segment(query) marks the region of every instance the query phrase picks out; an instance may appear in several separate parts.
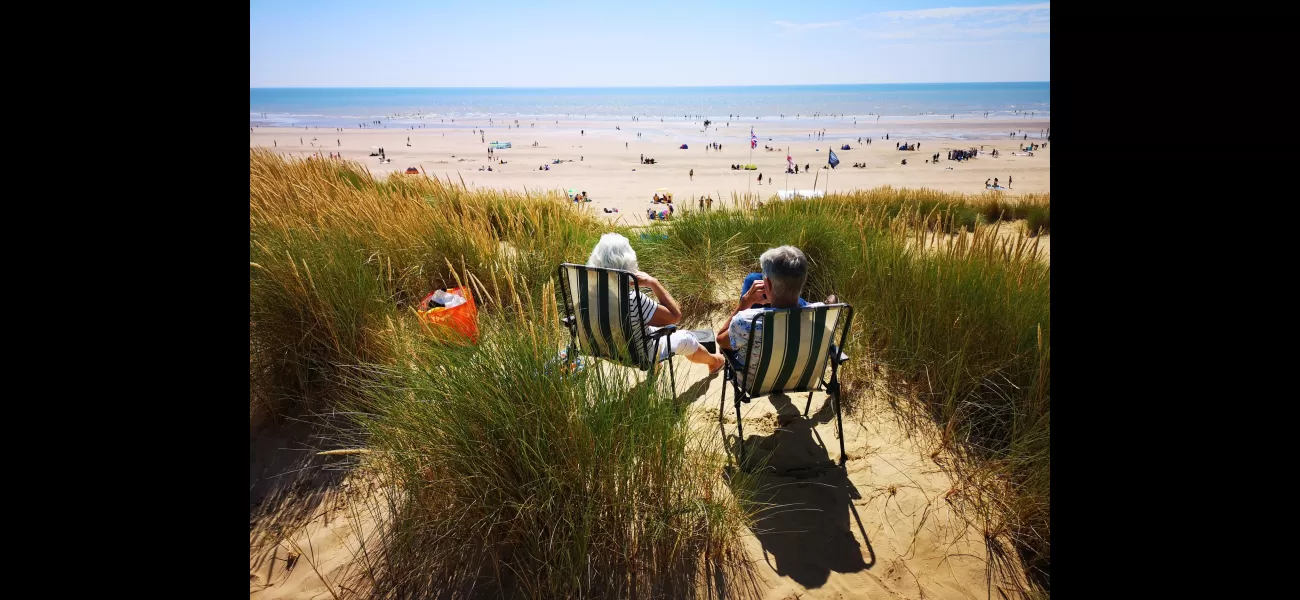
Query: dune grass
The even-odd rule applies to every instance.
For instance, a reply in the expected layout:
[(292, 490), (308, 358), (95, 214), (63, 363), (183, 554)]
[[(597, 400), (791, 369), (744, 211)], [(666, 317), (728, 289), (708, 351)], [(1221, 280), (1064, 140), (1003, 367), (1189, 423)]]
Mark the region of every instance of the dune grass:
[(536, 298), (558, 262), (587, 251), (603, 230), (592, 214), (572, 207), (558, 194), (528, 194), (469, 190), (458, 184), (425, 177), (395, 176), (377, 180), (355, 162), (286, 160), (261, 150), (250, 151), (250, 333), (252, 386), (264, 412), (295, 414), (326, 408), (339, 392), (338, 365), (391, 362), (390, 348), (376, 337), (393, 315), (408, 309), (432, 289), (453, 287), (452, 267), (476, 274), (470, 285), (485, 300), (507, 307)]
[[(355, 419), (336, 441), (373, 450), (355, 459), (383, 485), (386, 516), (362, 558), (375, 595), (405, 598), (435, 589), (518, 597), (676, 597), (697, 589), (704, 569), (736, 563), (734, 541), (753, 513), (744, 485), (724, 483), (714, 454), (695, 452), (681, 411), (662, 389), (594, 368), (562, 379), (546, 367), (565, 340), (558, 326), (551, 279), (560, 262), (582, 262), (607, 226), (559, 195), (470, 190), (453, 182), (398, 174), (377, 180), (354, 162), (284, 160), (265, 151), (250, 153), (250, 384), (253, 414), (298, 415), (344, 409)], [(806, 202), (770, 202), (755, 210), (757, 197), (732, 199), (741, 209), (681, 214), (669, 224), (624, 230), (639, 252), (643, 266), (662, 280), (694, 320), (731, 303), (763, 250), (786, 242), (801, 247), (814, 262), (804, 297), (817, 300), (834, 291), (858, 309), (850, 353), (863, 357), (843, 374), (847, 390), (870, 383), (889, 386), (901, 400), (898, 407), (941, 423), (946, 447), (958, 456), (964, 495), (995, 550), (1022, 554), (999, 565), (1029, 567), (1024, 588), (1050, 590), (1050, 268), (1037, 259), (1032, 239), (998, 237), (985, 222), (1024, 218), (1035, 233), (1048, 230), (1049, 197), (1023, 197), (1012, 205), (997, 194), (971, 198), (933, 192), (882, 188)], [(431, 289), (454, 287), (459, 280), (473, 289), (480, 306), (481, 343), (471, 348), (428, 343), (411, 309)]]
[[(978, 200), (940, 193), (883, 188), (811, 201), (773, 202), (758, 208), (687, 213), (673, 222), (666, 238), (634, 239), (643, 263), (691, 282), (676, 292), (680, 300), (692, 290), (733, 289), (744, 273), (758, 270), (757, 258), (765, 249), (786, 243), (802, 248), (813, 263), (803, 297), (815, 301), (832, 292), (856, 307), (858, 325), (848, 351), (870, 359), (856, 362), (843, 376), (848, 387), (880, 379), (864, 366), (879, 366), (889, 377), (881, 381), (944, 431), (943, 446), (963, 459), (958, 466), (975, 519), (984, 528), (1001, 571), (1031, 589), (1050, 590), (1050, 266), (1038, 259), (1035, 242), (1024, 234), (1000, 238), (992, 228), (971, 220), (992, 210)], [(1031, 197), (1009, 207), (1015, 214), (1047, 210), (1050, 199)], [(682, 301), (730, 306), (733, 296), (720, 303), (709, 296)], [(998, 202), (999, 219), (1006, 219), (1005, 201), (996, 196), (983, 202)], [(712, 260), (690, 254), (707, 248)], [(1022, 564), (1030, 569), (1029, 578), (1017, 571)], [(1018, 551), (1021, 560), (1009, 560)]]
[(734, 562), (736, 535), (747, 522), (734, 493), (721, 479), (722, 459), (714, 453), (694, 452), (684, 406), (673, 401), (663, 377), (644, 383), (628, 369), (591, 367), (562, 378), (550, 362), (567, 338), (553, 326), (554, 305), (539, 311), (487, 319), (481, 345), (471, 348), (399, 340), (397, 352), (408, 366), (386, 369), (373, 385), (363, 386), (358, 443), (374, 450), (367, 465), (389, 483), (386, 500), (391, 518), (367, 546), (374, 549), (372, 577), (376, 597), (468, 597), (470, 589), (485, 597), (625, 597), (672, 598), (693, 596), (712, 568)]
[[(559, 196), (474, 192), (449, 182), (399, 175), (377, 180), (355, 164), (332, 161), (288, 161), (256, 150), (250, 154), (250, 367), (255, 413), (350, 415), (351, 420), (326, 435), (329, 446), (368, 450), (339, 454), (380, 486), (379, 520), (357, 556), (359, 579), (330, 590), (365, 589), (375, 597), (466, 597), (484, 594), (506, 597), (679, 597), (693, 595), (705, 576), (743, 565), (734, 546), (749, 514), (744, 486), (723, 481), (721, 458), (692, 440), (683, 409), (664, 389), (630, 373), (590, 369), (562, 378), (550, 362), (565, 342), (554, 303), (553, 270), (560, 262), (582, 260), (606, 228)], [(474, 290), (480, 309), (481, 344), (469, 347), (436, 343), (414, 317), (412, 304), (430, 290), (463, 284)]]

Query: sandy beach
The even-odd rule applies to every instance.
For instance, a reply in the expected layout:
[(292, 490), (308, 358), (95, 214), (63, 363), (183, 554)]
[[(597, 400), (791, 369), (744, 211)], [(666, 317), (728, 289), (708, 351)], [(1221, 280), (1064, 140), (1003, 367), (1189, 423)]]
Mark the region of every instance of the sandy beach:
[[(562, 119), (540, 122), (520, 120), (520, 127), (497, 120), (431, 121), (419, 127), (377, 125), (339, 130), (328, 127), (253, 127), (249, 143), (293, 156), (341, 154), (344, 159), (359, 161), (378, 176), (415, 166), (426, 174), (484, 188), (587, 191), (591, 206), (600, 216), (632, 223), (644, 222), (656, 189), (672, 190), (679, 211), (700, 196), (712, 196), (715, 207), (726, 203), (732, 195), (750, 193), (768, 197), (783, 189), (844, 191), (885, 185), (975, 194), (983, 192), (986, 179), (1013, 180), (1009, 194), (1050, 192), (1050, 148), (1036, 150), (1033, 156), (1014, 156), (1022, 145), (1047, 141), (1039, 132), (1050, 127), (1050, 121), (1029, 119), (991, 119), (919, 120), (884, 124), (806, 117), (798, 119), (721, 121), (704, 128), (701, 120), (627, 121)], [(999, 158), (983, 155), (973, 160), (958, 162), (945, 160), (950, 149), (999, 150)], [(758, 171), (733, 171), (729, 165), (751, 163), (750, 126), (759, 140), (751, 158)], [(841, 164), (833, 171), (825, 169), (828, 149), (833, 149)], [(513, 148), (487, 153), (492, 141), (511, 142)], [(787, 149), (801, 173), (785, 174)], [(896, 151), (899, 142), (920, 144), (916, 151)], [(381, 146), (392, 163), (368, 155)], [(640, 164), (641, 156), (657, 159), (654, 165)], [(706, 146), (715, 142), (722, 145), (721, 152)], [(926, 163), (937, 152), (939, 164)], [(617, 208), (618, 213), (604, 213), (604, 208)], [(866, 168), (852, 168), (853, 163), (865, 163)], [(820, 139), (809, 134), (826, 130)]]

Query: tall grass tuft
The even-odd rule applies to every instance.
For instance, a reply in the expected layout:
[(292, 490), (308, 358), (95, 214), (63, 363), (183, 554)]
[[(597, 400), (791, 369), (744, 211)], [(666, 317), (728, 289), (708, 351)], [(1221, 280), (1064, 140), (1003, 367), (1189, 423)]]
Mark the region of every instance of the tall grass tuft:
[(577, 209), (557, 194), (529, 194), (473, 190), (437, 179), (396, 174), (377, 180), (356, 162), (286, 160), (261, 149), (250, 151), (250, 334), (252, 386), (266, 411), (297, 413), (324, 408), (341, 390), (337, 374), (341, 365), (390, 362), (387, 346), (375, 341), (393, 313), (408, 309), (434, 289), (453, 287), (452, 269), (466, 269), (480, 276), (468, 283), (479, 295), (479, 304), (507, 308), (518, 302), (530, 303), (560, 261), (590, 248), (604, 228), (590, 212)]
[(675, 402), (662, 385), (638, 382), (634, 370), (594, 366), (562, 378), (551, 361), (567, 340), (553, 325), (554, 307), (488, 319), (479, 347), (440, 346), (398, 337), (393, 353), (402, 355), (402, 366), (382, 368), (372, 385), (358, 384), (359, 435), (356, 442), (373, 450), (366, 467), (387, 485), (385, 521), (367, 543), (368, 570), (377, 598), (493, 596), (540, 598), (575, 597), (627, 597), (670, 598), (692, 596), (713, 568), (736, 562), (736, 532), (747, 523), (734, 494), (723, 484), (721, 457), (694, 452), (684, 406)]

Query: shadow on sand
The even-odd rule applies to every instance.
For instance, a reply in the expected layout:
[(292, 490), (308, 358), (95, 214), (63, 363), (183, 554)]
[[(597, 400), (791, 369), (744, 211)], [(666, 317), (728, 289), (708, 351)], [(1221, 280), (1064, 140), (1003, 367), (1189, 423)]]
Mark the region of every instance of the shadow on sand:
[[(834, 420), (834, 409), (828, 401), (811, 417), (805, 418), (787, 395), (777, 394), (767, 398), (777, 410), (778, 429), (768, 436), (752, 435), (745, 440), (745, 463), (742, 467), (758, 507), (754, 532), (764, 550), (764, 559), (777, 574), (789, 577), (806, 588), (812, 589), (824, 585), (832, 572), (851, 573), (871, 568), (877, 560), (853, 501), (862, 497), (843, 468), (836, 465), (814, 426)], [(850, 522), (851, 515), (866, 546), (865, 552), (853, 535)]]
[(277, 549), (282, 541), (317, 516), (321, 510), (329, 510), (339, 495), (344, 471), (335, 467), (341, 462), (338, 458), (321, 457), (316, 455), (323, 441), (311, 424), (301, 421), (290, 421), (282, 425), (266, 427), (250, 434), (250, 566), (263, 581), (274, 582), (292, 566), (277, 558)]

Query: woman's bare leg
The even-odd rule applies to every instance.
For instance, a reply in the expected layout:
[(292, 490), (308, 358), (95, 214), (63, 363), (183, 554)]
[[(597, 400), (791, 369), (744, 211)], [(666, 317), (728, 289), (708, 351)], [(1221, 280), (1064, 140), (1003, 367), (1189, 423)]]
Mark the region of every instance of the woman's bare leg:
[(721, 354), (710, 353), (701, 346), (693, 353), (685, 356), (688, 360), (695, 363), (707, 365), (710, 369), (710, 373), (714, 372), (722, 366), (724, 359)]

